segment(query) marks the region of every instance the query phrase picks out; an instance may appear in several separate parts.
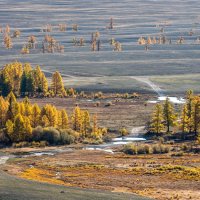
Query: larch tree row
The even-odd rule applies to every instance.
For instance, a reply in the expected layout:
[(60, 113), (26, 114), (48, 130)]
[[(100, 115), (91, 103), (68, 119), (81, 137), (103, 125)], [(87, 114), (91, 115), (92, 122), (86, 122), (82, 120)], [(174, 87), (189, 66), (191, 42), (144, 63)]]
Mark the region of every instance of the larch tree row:
[(182, 107), (181, 113), (175, 113), (174, 107), (172, 103), (171, 104), (168, 98), (167, 98), (163, 105), (161, 104), (157, 104), (154, 109), (154, 111), (152, 115), (152, 119), (150, 124), (149, 131), (153, 132), (159, 135), (160, 134), (164, 132), (170, 132), (171, 127), (172, 128), (178, 128), (181, 133), (182, 133), (184, 138), (189, 133), (193, 133), (197, 136), (200, 131), (200, 96), (196, 96), (192, 93), (194, 92), (190, 90), (187, 93), (187, 100), (185, 104)]
[(0, 72), (0, 91), (2, 96), (7, 96), (11, 91), (17, 96), (44, 96), (42, 97), (51, 96), (58, 96), (63, 97), (67, 96), (66, 90), (65, 90), (62, 78), (59, 72), (57, 72), (53, 73), (52, 78), (51, 84), (49, 87), (47, 79), (45, 75), (42, 71), (39, 65), (34, 69), (33, 69), (30, 64), (27, 63), (23, 64), (19, 62), (12, 62), (14, 63), (6, 64)]
[(65, 109), (59, 110), (53, 105), (47, 104), (41, 108), (36, 104), (31, 104), (27, 96), (22, 102), (18, 102), (15, 97), (12, 91), (6, 98), (0, 97), (0, 129), (4, 129), (9, 136), (12, 142), (29, 141), (32, 136), (32, 130), (38, 126), (45, 127), (52, 127), (63, 130), (66, 129), (71, 129), (78, 133), (80, 138), (84, 139), (85, 138), (101, 139), (102, 135), (102, 131), (97, 124), (97, 118), (94, 114), (93, 121), (93, 125), (91, 125), (89, 112), (87, 110), (83, 110), (76, 106), (73, 111), (71, 116), (69, 117)]

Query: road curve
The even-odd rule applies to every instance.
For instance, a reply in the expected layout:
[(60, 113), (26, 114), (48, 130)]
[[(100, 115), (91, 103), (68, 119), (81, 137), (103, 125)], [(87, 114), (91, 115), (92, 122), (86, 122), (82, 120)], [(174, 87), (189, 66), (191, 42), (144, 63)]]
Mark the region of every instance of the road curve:
[(0, 200), (95, 200), (132, 200), (150, 200), (150, 199), (131, 194), (118, 193), (114, 193), (105, 191), (94, 190), (90, 189), (82, 189), (57, 185), (49, 184), (26, 180), (9, 175), (6, 173), (2, 171), (0, 171)]

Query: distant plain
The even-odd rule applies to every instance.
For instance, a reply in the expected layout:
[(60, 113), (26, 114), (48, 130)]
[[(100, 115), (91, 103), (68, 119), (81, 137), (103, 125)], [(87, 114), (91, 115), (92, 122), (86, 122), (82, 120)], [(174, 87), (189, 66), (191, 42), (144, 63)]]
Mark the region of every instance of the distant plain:
[[(12, 32), (15, 29), (19, 29), (22, 33), (20, 38), (13, 39), (13, 48), (8, 50), (3, 47), (3, 36), (0, 34), (0, 66), (15, 60), (32, 63), (34, 66), (39, 65), (47, 72), (52, 72), (58, 69), (64, 76), (66, 86), (78, 88), (81, 90), (91, 89), (108, 91), (133, 91), (150, 92), (152, 88), (143, 83), (133, 79), (132, 76), (144, 76), (160, 86), (167, 93), (183, 93), (186, 89), (191, 88), (199, 92), (200, 88), (198, 85), (200, 77), (200, 44), (196, 41), (200, 34), (200, 17), (199, 13), (200, 7), (199, 1), (195, 0), (181, 1), (183, 0), (133, 0), (119, 0), (113, 1), (103, 0), (99, 1), (79, 0), (58, 0), (60, 1), (46, 0), (41, 1), (37, 0), (18, 1), (16, 0), (0, 0), (0, 25), (4, 27), (9, 24)], [(43, 54), (41, 50), (42, 41), (46, 33), (39, 31), (47, 24), (53, 25), (53, 31), (49, 34), (56, 38), (65, 48), (65, 53), (47, 53)], [(151, 36), (156, 36), (158, 38), (161, 34), (166, 36), (167, 39), (171, 39), (172, 44), (161, 44), (151, 45), (149, 51), (145, 51), (144, 46), (138, 45), (138, 40), (140, 36), (146, 37)], [(25, 56), (20, 53), (22, 47), (27, 41), (29, 35), (35, 35), (37, 38), (37, 48)], [(100, 31), (101, 47), (100, 52), (92, 52), (90, 46), (91, 34), (96, 31)], [(109, 42), (110, 38), (114, 38), (122, 44), (123, 52), (114, 52)], [(78, 38), (83, 37), (87, 43), (82, 47), (74, 47), (71, 40), (75, 37)], [(56, 27), (61, 23), (67, 23), (67, 32), (60, 32)], [(114, 30), (106, 29), (112, 16), (114, 23)], [(184, 44), (178, 45), (177, 40), (183, 36), (185, 40)], [(78, 24), (78, 32), (72, 31), (72, 24)], [(164, 26), (164, 32), (159, 31)], [(189, 35), (192, 30), (193, 34)]]

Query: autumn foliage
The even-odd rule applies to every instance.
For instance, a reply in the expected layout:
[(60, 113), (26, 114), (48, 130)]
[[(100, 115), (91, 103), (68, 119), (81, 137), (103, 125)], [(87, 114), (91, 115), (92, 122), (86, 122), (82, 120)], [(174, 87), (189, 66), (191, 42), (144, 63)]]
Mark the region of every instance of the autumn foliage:
[(174, 105), (169, 101), (168, 97), (163, 104), (157, 104), (154, 109), (152, 116), (151, 123), (150, 121), (149, 131), (155, 133), (159, 135), (165, 132), (169, 133), (170, 132), (174, 132), (178, 130), (182, 134), (182, 138), (185, 139), (187, 135), (193, 134), (196, 138), (200, 132), (200, 97), (193, 94), (193, 91), (189, 90), (186, 95), (186, 100), (185, 104), (183, 104), (180, 111), (175, 112), (175, 110)]
[(34, 141), (46, 141), (52, 144), (63, 144), (70, 143), (75, 141), (80, 142), (87, 138), (92, 140), (96, 140), (101, 141), (103, 132), (98, 126), (96, 114), (93, 118), (93, 124), (91, 124), (90, 118), (90, 114), (87, 110), (83, 110), (77, 106), (74, 109), (70, 117), (65, 109), (60, 110), (51, 104), (47, 104), (40, 108), (37, 104), (31, 104), (27, 96), (23, 101), (17, 101), (17, 100), (13, 92), (10, 92), (8, 96), (4, 98), (0, 95), (0, 128), (5, 134), (9, 139), (10, 142), (15, 143), (27, 141), (27, 142)]
[(16, 61), (17, 62), (10, 63), (5, 65), (1, 71), (0, 69), (0, 91), (1, 95), (5, 97), (6, 96), (11, 92), (12, 92), (17, 96), (21, 96), (42, 97), (46, 97), (50, 96), (52, 97), (56, 96), (63, 97), (67, 96), (67, 94), (65, 90), (62, 78), (60, 73), (58, 72), (53, 73), (51, 82), (46, 79), (45, 73), (41, 70), (40, 66), (36, 66), (35, 70), (32, 67), (28, 62), (24, 64)]

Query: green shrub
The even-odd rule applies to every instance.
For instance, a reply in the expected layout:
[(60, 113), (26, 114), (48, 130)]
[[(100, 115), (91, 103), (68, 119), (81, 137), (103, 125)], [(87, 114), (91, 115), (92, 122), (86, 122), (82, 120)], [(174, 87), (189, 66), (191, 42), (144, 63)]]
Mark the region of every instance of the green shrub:
[(191, 146), (186, 145), (188, 144), (183, 144), (181, 147), (182, 150), (185, 151), (191, 151)]
[(76, 140), (80, 138), (80, 133), (77, 132), (69, 128), (70, 129), (65, 129), (61, 131), (64, 131), (69, 135), (73, 136), (75, 139)]
[(40, 126), (37, 127), (32, 130), (32, 140), (37, 141), (41, 141), (43, 137), (43, 128)]
[(38, 142), (33, 141), (31, 144), (32, 147), (45, 147), (49, 145), (50, 144), (46, 141), (42, 141)]
[(32, 141), (34, 142), (24, 142), (14, 143), (11, 145), (15, 148), (19, 148), (30, 147), (44, 147), (48, 146), (48, 142), (44, 141), (39, 141), (41, 142)]
[(106, 135), (103, 137), (103, 141), (107, 143), (107, 142), (111, 142), (112, 141), (112, 137), (110, 135)]
[(109, 103), (108, 101), (105, 105), (105, 107), (109, 107), (113, 105), (111, 101)]
[(95, 103), (95, 107), (99, 107), (100, 106), (100, 102), (99, 101)]
[(48, 144), (59, 144), (61, 138), (60, 136), (60, 132), (56, 129), (52, 127), (48, 127), (50, 128), (44, 128), (43, 131), (43, 135), (41, 139), (41, 140), (45, 140), (46, 141), (50, 143)]
[(122, 150), (124, 153), (128, 154), (133, 155), (137, 154), (137, 147), (135, 145), (131, 144), (128, 144), (124, 145), (124, 146)]
[(105, 135), (108, 133), (108, 129), (105, 127), (101, 129), (102, 134)]
[(126, 93), (122, 96), (126, 99), (130, 98), (129, 97), (129, 95), (130, 94)]
[(183, 152), (179, 152), (171, 154), (172, 158), (173, 156), (176, 157), (180, 157), (184, 155)]
[(138, 154), (148, 154), (152, 153), (151, 147), (148, 145), (140, 145), (142, 146), (138, 146), (137, 151)]
[(8, 136), (4, 131), (5, 130), (0, 130), (0, 143), (5, 144), (9, 144), (10, 142), (10, 140)]
[(168, 153), (170, 149), (169, 148), (169, 147), (164, 145), (158, 144), (160, 145), (156, 144), (158, 145), (153, 145), (152, 149), (154, 154), (159, 154)]
[(75, 142), (75, 137), (74, 136), (69, 134), (68, 130), (62, 130), (60, 131), (61, 139), (61, 144), (71, 144)]
[(128, 132), (126, 128), (121, 128), (119, 131), (121, 135), (121, 136), (125, 136), (128, 135)]
[(12, 147), (13, 146), (15, 148), (19, 148), (30, 147), (31, 145), (31, 143), (27, 142), (21, 142), (17, 143), (13, 143)]
[(169, 153), (170, 149), (169, 147), (164, 145), (160, 145), (161, 149), (161, 153)]
[(159, 142), (162, 144), (164, 144), (165, 140), (163, 137), (159, 137)]
[(160, 154), (161, 152), (160, 145), (153, 145), (152, 150), (153, 150), (153, 154)]

